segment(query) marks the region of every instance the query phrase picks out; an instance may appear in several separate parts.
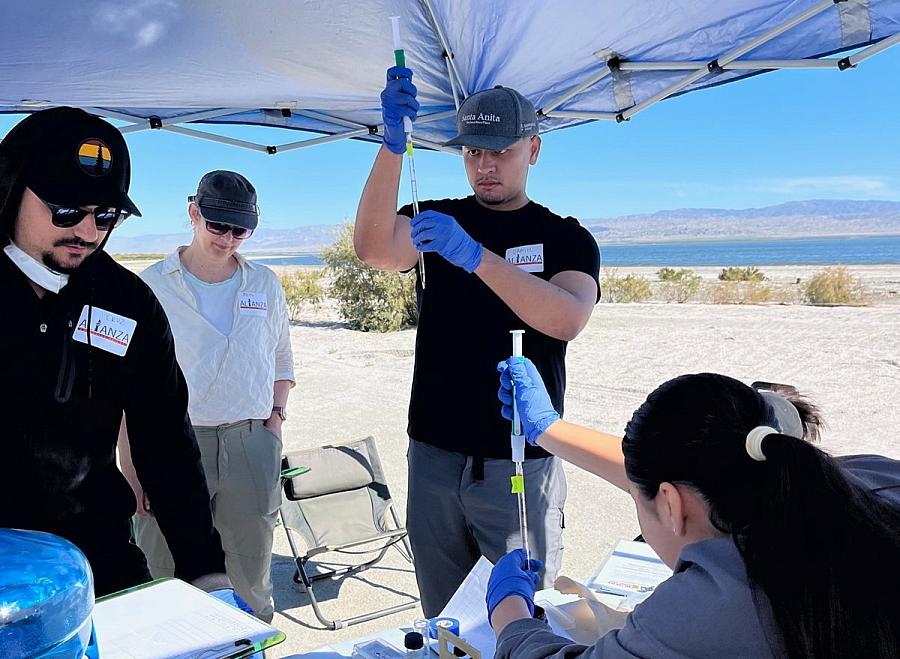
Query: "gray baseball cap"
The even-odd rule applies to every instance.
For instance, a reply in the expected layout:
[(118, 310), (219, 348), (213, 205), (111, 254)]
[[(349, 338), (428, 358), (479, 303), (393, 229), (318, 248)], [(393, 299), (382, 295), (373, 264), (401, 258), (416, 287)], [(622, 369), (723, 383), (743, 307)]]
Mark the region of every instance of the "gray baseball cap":
[(253, 185), (244, 177), (236, 172), (225, 170), (215, 170), (204, 175), (199, 183), (196, 195), (188, 196), (188, 201), (198, 205), (204, 218), (208, 220), (253, 230), (257, 227), (259, 211), (257, 204), (257, 194)]
[(457, 135), (444, 146), (465, 146), (482, 149), (499, 150), (505, 149), (521, 138), (538, 134), (538, 119), (533, 105), (518, 92), (510, 88), (498, 86), (491, 89), (478, 92), (468, 97), (460, 107), (457, 116)]

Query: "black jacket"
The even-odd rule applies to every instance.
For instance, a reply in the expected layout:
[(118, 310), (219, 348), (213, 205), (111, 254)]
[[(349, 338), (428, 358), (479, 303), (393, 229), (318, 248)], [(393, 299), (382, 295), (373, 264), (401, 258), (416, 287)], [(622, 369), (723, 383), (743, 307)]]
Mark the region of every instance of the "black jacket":
[[(196, 441), (187, 413), (187, 387), (175, 357), (174, 345), (167, 318), (151, 290), (136, 276), (100, 250), (81, 265), (58, 295), (49, 292), (39, 298), (22, 272), (0, 252), (0, 291), (4, 308), (0, 325), (0, 387), (0, 458), (3, 462), (0, 480), (0, 526), (49, 531), (71, 540), (90, 557), (109, 553), (109, 543), (127, 542), (121, 531), (135, 511), (135, 497), (115, 461), (115, 450), (122, 413), (126, 414), (134, 464), (174, 558), (177, 576), (187, 581), (212, 572), (225, 572), (220, 539), (212, 524), (209, 498)], [(72, 339), (80, 316), (90, 303), (92, 311), (93, 346)], [(104, 311), (136, 321), (133, 332), (97, 325)], [(128, 347), (123, 357), (99, 348), (105, 337)], [(91, 564), (96, 576), (105, 565)]]

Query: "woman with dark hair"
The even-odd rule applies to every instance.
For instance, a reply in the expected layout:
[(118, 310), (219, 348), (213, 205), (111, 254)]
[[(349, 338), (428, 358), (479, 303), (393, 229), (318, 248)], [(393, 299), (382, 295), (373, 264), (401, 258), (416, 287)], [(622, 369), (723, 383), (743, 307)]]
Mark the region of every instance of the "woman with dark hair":
[(544, 623), (531, 617), (539, 562), (526, 567), (522, 550), (510, 552), (496, 564), (488, 587), (487, 602), (490, 619), (498, 638), (497, 657), (708, 657), (900, 657), (900, 462), (879, 456), (832, 457), (809, 443), (818, 438), (821, 422), (818, 410), (789, 387), (755, 383), (751, 387), (729, 377), (709, 373), (680, 376), (658, 387), (632, 416), (622, 439), (563, 422), (553, 408), (534, 364), (514, 358), (500, 364), (503, 415), (511, 419), (513, 394), (527, 439), (627, 490), (634, 499), (643, 537), (675, 573), (627, 618), (625, 625), (586, 648), (554, 634)]

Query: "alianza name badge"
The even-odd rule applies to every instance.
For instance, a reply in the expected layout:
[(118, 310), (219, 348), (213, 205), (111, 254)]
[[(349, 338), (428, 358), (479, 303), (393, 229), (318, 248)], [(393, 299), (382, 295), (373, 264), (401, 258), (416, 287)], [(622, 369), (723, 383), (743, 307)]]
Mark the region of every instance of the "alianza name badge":
[(252, 316), (258, 316), (263, 317), (267, 316), (267, 295), (264, 293), (257, 293), (244, 291), (240, 293), (240, 304), (239, 309), (241, 315)]
[[(88, 345), (88, 330), (90, 334), (90, 345), (118, 356), (125, 356), (136, 328), (136, 321), (92, 305), (89, 312), (89, 306), (85, 305), (81, 313), (72, 337), (76, 341)], [(88, 318), (90, 314), (90, 329), (88, 325)]]
[(508, 262), (528, 272), (544, 272), (544, 253), (543, 244), (534, 244), (507, 249), (505, 257)]

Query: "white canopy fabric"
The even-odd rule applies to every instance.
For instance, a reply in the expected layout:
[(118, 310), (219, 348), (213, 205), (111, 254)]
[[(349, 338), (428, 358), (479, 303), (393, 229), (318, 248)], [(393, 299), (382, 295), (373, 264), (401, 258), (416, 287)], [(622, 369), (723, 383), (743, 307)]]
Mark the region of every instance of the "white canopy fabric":
[[(592, 120), (627, 120), (651, 105), (671, 96), (779, 68), (831, 68), (833, 76), (900, 41), (900, 0), (728, 0), (681, 2), (666, 0), (141, 0), (29, 0), (5, 3), (0, 13), (0, 112), (26, 112), (54, 105), (71, 105), (135, 123), (123, 132), (156, 128), (212, 139), (271, 153), (339, 139), (378, 139), (384, 70), (394, 62), (390, 16), (399, 16), (408, 66), (414, 70), (422, 109), (413, 134), (419, 145), (434, 148), (454, 134), (455, 108), (465, 95), (499, 84), (518, 89), (540, 109), (542, 132)], [(199, 124), (229, 123), (274, 126), (321, 133), (325, 136), (271, 147), (218, 136), (196, 129)]]

